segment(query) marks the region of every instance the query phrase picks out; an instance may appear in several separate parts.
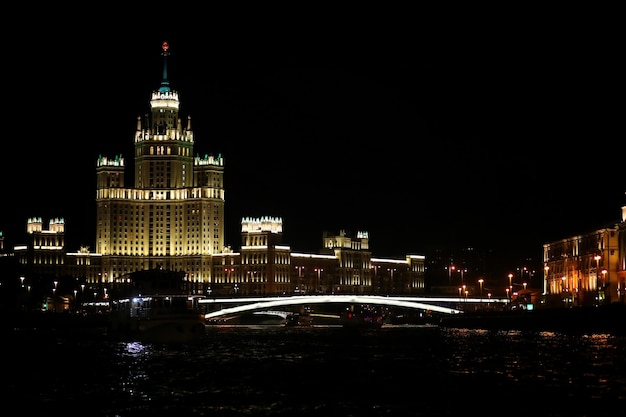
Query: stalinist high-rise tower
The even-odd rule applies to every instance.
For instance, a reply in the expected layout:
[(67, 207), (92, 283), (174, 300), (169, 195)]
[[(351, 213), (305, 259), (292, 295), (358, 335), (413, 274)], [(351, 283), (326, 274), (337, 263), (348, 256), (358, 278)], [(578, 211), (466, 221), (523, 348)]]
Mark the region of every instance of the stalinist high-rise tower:
[(224, 159), (220, 156), (194, 156), (194, 139), (190, 117), (183, 123), (179, 115), (179, 94), (170, 88), (167, 71), (168, 43), (162, 42), (163, 74), (159, 89), (153, 92), (150, 101), (150, 114), (143, 119), (138, 117), (134, 141), (134, 188), (125, 187), (124, 160), (120, 155), (110, 159), (101, 155), (97, 162), (97, 219), (96, 252), (102, 255), (102, 282), (111, 282), (134, 271), (158, 268), (189, 273), (193, 280), (203, 281), (209, 279), (212, 255), (222, 252), (224, 247)]

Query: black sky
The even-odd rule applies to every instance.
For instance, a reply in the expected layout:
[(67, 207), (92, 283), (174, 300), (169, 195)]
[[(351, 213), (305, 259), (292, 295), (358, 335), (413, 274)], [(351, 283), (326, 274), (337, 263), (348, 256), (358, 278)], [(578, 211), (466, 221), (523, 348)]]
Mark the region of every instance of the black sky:
[(21, 241), (28, 216), (64, 217), (70, 251), (86, 244), (95, 250), (95, 162), (99, 155), (123, 155), (127, 162), (126, 183), (132, 187), (132, 147), (136, 118), (149, 110), (150, 93), (160, 85), (162, 65), (160, 45), (163, 40), (170, 42), (169, 75), (171, 87), (180, 93), (182, 118), (191, 115), (197, 153), (223, 154), (225, 161), (227, 243), (239, 250), (241, 217), (282, 216), (285, 242), (296, 251), (318, 252), (324, 232), (368, 230), (373, 256), (399, 256), (424, 252), (433, 245), (509, 248), (523, 257), (541, 258), (542, 244), (618, 222), (625, 191), (622, 109), (618, 105), (623, 95), (623, 63), (607, 43), (600, 44), (586, 34), (566, 36), (558, 30), (537, 33), (536, 29), (487, 33), (446, 29), (356, 32), (345, 29), (340, 35), (306, 31), (260, 31), (258, 26), (225, 30), (145, 30), (130, 34), (60, 31), (47, 39), (22, 37), (5, 48), (5, 99), (9, 99), (2, 165), (2, 213), (0, 227), (8, 241)]

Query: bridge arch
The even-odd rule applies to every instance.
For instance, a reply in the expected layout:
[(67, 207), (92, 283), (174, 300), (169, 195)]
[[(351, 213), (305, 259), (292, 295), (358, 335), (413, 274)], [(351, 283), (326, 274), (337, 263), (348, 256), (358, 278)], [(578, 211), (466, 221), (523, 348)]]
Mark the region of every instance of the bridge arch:
[[(357, 304), (369, 304), (393, 306), (412, 309), (429, 310), (447, 314), (457, 314), (463, 311), (438, 305), (414, 301), (409, 301), (405, 299), (398, 299), (391, 297), (360, 295), (321, 295), (303, 296), (300, 295), (296, 296), (278, 297), (263, 299), (230, 299), (229, 302), (242, 302), (246, 304), (225, 308), (205, 314), (205, 319), (211, 319), (217, 317), (246, 312), (270, 309), (276, 307), (309, 304), (318, 304), (339, 303), (348, 304), (352, 303)], [(200, 300), (199, 303), (219, 302), (224, 300)]]

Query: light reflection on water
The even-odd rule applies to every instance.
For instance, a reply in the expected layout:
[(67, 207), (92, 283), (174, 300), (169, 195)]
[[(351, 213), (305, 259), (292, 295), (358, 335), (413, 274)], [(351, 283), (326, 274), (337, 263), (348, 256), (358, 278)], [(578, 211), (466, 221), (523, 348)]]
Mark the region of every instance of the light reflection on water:
[(626, 338), (607, 335), (568, 335), (551, 332), (492, 331), (430, 328), (418, 326), (386, 326), (381, 329), (350, 331), (340, 328), (285, 328), (278, 326), (210, 326), (201, 342), (188, 345), (162, 345), (45, 333), (14, 334), (10, 360), (25, 364), (25, 370), (7, 378), (9, 397), (36, 411), (87, 404), (90, 416), (137, 416), (161, 414), (227, 416), (401, 416), (418, 415), (445, 416), (471, 410), (505, 410), (504, 415), (592, 416), (613, 414), (608, 410), (626, 405)]

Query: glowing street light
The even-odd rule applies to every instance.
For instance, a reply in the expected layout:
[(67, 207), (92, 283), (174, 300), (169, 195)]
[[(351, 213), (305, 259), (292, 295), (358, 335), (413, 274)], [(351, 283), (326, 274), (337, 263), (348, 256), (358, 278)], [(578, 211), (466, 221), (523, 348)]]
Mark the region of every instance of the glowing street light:
[(455, 269), (455, 267), (454, 265), (450, 265), (448, 268), (449, 286), (451, 283), (451, 277), (452, 273)]
[(296, 292), (300, 293), (300, 288), (302, 285), (302, 271), (304, 268), (304, 266), (295, 266), (295, 268), (298, 272), (297, 276), (297, 280), (296, 284), (297, 290)]
[(594, 259), (596, 262), (596, 297), (598, 305), (600, 304), (600, 298), (599, 279), (599, 261), (602, 257), (600, 255), (596, 255), (595, 254)]
[(483, 285), (484, 280), (481, 277), (478, 281), (480, 290), (480, 303), (482, 303)]
[(234, 272), (234, 268), (225, 268), (224, 271), (226, 272), (227, 276), (227, 282), (230, 283), (231, 281), (231, 273)]
[(315, 270), (317, 273), (317, 292), (320, 293), (322, 292), (321, 279), (321, 272), (323, 272), (323, 268), (315, 268)]
[(395, 288), (394, 281), (394, 273), (396, 270), (396, 268), (388, 268), (387, 270), (390, 274), (390, 280), (387, 286), (387, 292), (388, 294), (394, 292)]

